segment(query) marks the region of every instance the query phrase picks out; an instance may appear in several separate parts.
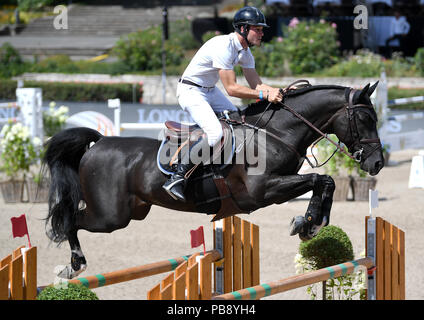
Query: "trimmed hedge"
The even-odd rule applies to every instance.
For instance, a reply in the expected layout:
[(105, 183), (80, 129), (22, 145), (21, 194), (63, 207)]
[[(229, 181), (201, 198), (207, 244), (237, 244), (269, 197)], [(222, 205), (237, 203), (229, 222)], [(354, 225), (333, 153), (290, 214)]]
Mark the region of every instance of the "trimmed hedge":
[[(24, 81), (24, 87), (34, 87), (41, 88), (43, 92), (43, 100), (64, 101), (75, 101), (84, 102), (89, 101), (93, 102), (98, 101), (103, 102), (108, 100), (106, 99), (118, 98), (123, 102), (132, 102), (133, 98), (133, 84), (110, 84), (88, 83), (49, 82), (29, 81)], [(17, 82), (13, 80), (0, 80), (0, 99), (9, 100), (16, 100), (16, 94)], [(141, 86), (136, 83), (136, 101), (140, 101), (142, 97)]]
[(39, 295), (37, 296), (37, 300), (99, 300), (98, 296), (92, 291), (88, 288), (82, 285), (78, 284), (69, 283), (64, 287), (47, 287), (41, 291)]
[(347, 234), (339, 227), (333, 225), (329, 225), (322, 228), (314, 238), (308, 241), (301, 242), (299, 246), (299, 251), (302, 256), (309, 261), (314, 268), (316, 270), (353, 260), (354, 256), (352, 244)]

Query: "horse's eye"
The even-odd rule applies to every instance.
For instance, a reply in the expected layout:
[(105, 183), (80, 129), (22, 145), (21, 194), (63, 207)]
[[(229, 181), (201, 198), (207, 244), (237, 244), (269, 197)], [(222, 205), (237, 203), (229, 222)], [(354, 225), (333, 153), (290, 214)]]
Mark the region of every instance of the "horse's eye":
[(366, 112), (363, 112), (359, 113), (359, 118), (361, 121), (368, 122), (373, 122), (373, 120), (371, 116), (367, 113)]

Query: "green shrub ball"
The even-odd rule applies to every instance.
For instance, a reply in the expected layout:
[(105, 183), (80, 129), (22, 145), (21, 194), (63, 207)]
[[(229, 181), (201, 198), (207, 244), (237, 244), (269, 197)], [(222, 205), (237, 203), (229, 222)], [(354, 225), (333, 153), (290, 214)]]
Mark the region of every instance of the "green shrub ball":
[(52, 287), (48, 287), (42, 290), (38, 296), (37, 295), (37, 300), (99, 300), (96, 294), (86, 287), (85, 286), (71, 283), (67, 283), (67, 288)]
[(299, 249), (300, 254), (306, 259), (311, 262), (311, 264), (315, 269), (319, 269), (353, 260), (354, 256), (352, 244), (348, 236), (340, 227), (329, 225), (322, 228), (315, 238), (301, 243)]

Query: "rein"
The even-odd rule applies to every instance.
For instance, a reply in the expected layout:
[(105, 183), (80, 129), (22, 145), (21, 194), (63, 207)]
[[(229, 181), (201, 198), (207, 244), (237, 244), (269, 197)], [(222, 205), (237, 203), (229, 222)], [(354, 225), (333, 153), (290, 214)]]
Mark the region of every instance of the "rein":
[[(359, 145), (360, 149), (351, 155), (341, 146), (340, 141), (337, 143), (330, 138), (323, 132), (315, 126), (291, 107), (282, 102), (278, 103), (285, 109), (293, 114), (312, 129), (317, 132), (320, 136), (311, 146), (315, 146), (320, 140), (325, 139), (334, 145), (336, 148), (332, 155), (324, 162), (318, 165), (318, 161), (313, 154), (316, 164), (312, 164), (308, 157), (304, 157), (312, 168), (318, 168), (324, 165), (334, 156), (337, 151), (341, 152), (355, 161), (360, 162), (362, 161), (364, 150), (362, 144), (378, 143), (378, 145), (365, 155), (364, 160), (377, 149), (381, 147), (380, 139), (364, 139), (360, 140), (355, 118), (354, 113), (357, 108), (372, 108), (371, 106), (364, 104), (353, 104), (353, 99), (356, 89), (350, 88), (348, 103), (346, 104), (344, 108), (334, 114), (326, 124), (324, 127), (327, 127), (332, 121), (336, 115), (345, 110), (346, 112), (349, 123), (349, 131), (351, 136), (354, 140), (352, 146)], [(270, 102), (255, 122), (255, 124), (250, 124), (245, 122), (243, 116), (241, 122), (228, 118), (225, 120), (234, 124), (239, 124), (254, 129), (258, 131), (262, 131), (283, 143), (299, 157), (297, 158), (302, 158), (298, 151), (292, 146), (288, 144), (275, 134), (257, 126), (259, 122), (272, 103)], [(280, 89), (280, 91), (284, 96), (288, 91), (310, 86), (311, 86), (308, 80), (297, 80), (284, 89)], [(245, 144), (247, 136), (239, 146), (236, 151), (238, 153)], [(249, 143), (253, 135), (253, 133), (250, 138)]]
[[(350, 158), (356, 161), (361, 161), (357, 157), (350, 154), (340, 145), (340, 140), (338, 143), (334, 142), (331, 138), (329, 138), (327, 134), (323, 132), (315, 126), (309, 121), (292, 108), (282, 102), (278, 102), (282, 107), (290, 112), (319, 134), (321, 137), (314, 142), (313, 145), (314, 147), (320, 140), (325, 139), (334, 145), (336, 149), (330, 157), (323, 163), (319, 165), (313, 165), (307, 157), (305, 158), (309, 164), (313, 168), (318, 168), (324, 165), (334, 156), (337, 151), (341, 152)], [(354, 90), (351, 90), (350, 95), (349, 101), (349, 105), (346, 107), (355, 107), (352, 105)], [(319, 163), (315, 157), (312, 153), (316, 163)], [(279, 90), (283, 93), (287, 92), (282, 89)], [(290, 90), (290, 86), (289, 88), (288, 90)]]

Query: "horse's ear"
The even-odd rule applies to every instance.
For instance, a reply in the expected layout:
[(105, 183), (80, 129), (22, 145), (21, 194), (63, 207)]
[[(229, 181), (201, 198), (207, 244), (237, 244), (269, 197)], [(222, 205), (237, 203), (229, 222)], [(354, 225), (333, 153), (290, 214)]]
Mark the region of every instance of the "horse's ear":
[(361, 100), (368, 92), (370, 85), (370, 83), (368, 83), (361, 91), (359, 96), (358, 99), (359, 100)]
[(376, 83), (369, 88), (367, 93), (369, 97), (370, 96), (371, 96), (373, 92), (374, 92), (379, 82), (378, 80)]

